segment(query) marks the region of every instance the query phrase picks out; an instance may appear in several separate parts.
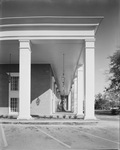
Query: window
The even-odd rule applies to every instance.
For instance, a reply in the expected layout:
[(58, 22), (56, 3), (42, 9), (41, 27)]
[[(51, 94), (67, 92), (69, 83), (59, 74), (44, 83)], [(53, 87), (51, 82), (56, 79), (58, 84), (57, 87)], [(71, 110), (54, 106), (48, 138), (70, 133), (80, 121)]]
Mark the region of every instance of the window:
[(19, 89), (19, 77), (14, 76), (12, 77), (11, 78), (11, 91), (18, 91)]
[(18, 112), (18, 98), (11, 98), (10, 101), (10, 106), (11, 112)]

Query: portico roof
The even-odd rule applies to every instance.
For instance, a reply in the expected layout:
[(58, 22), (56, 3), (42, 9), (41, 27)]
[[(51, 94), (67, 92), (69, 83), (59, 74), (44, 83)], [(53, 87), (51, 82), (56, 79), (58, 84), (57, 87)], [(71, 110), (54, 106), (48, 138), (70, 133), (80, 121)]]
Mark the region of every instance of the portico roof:
[[(103, 18), (102, 16), (83, 16), (78, 13), (77, 15), (72, 14), (66, 15), (70, 8), (78, 7), (76, 2), (72, 1), (73, 5), (67, 3), (63, 1), (59, 5), (64, 14), (62, 15), (61, 11), (56, 9), (59, 2), (53, 1), (50, 2), (48, 8), (48, 1), (45, 0), (44, 2), (40, 1), (34, 1), (30, 0), (30, 2), (26, 1), (18, 1), (19, 2), (14, 1), (6, 1), (3, 3), (2, 10), (3, 12), (0, 21), (0, 64), (9, 64), (9, 56), (11, 53), (12, 59), (13, 64), (19, 63), (19, 39), (27, 39), (31, 41), (32, 59), (32, 64), (36, 64), (43, 63), (51, 64), (58, 86), (62, 94), (62, 85), (63, 63), (63, 53), (65, 57), (65, 94), (68, 94), (74, 77), (77, 66), (83, 63), (83, 55), (82, 51), (84, 50), (84, 39), (94, 38), (95, 34), (100, 23)], [(67, 6), (66, 11), (62, 7), (63, 3)], [(54, 15), (53, 16), (52, 9), (54, 4), (55, 8), (53, 11)], [(45, 10), (49, 10), (46, 14)], [(41, 7), (44, 6), (44, 9)], [(33, 8), (32, 6), (33, 3)]]
[(61, 92), (63, 91), (62, 86), (63, 64), (63, 53), (65, 57), (65, 63), (64, 65), (65, 69), (64, 75), (65, 73), (65, 94), (67, 95), (69, 92), (75, 73), (77, 66), (83, 63), (82, 52), (84, 48), (84, 43), (83, 39), (88, 38), (94, 38), (95, 33), (100, 21), (101, 21), (102, 17), (77, 17), (79, 16), (73, 17), (68, 16), (70, 17), (61, 16), (55, 17), (57, 16), (42, 16), (38, 17), (20, 17), (4, 18), (0, 19), (2, 20), (0, 27), (1, 31), (0, 32), (0, 39), (5, 41), (1, 41), (0, 56), (0, 63), (3, 64), (9, 63), (9, 56), (11, 53), (12, 57), (12, 63), (17, 64), (15, 63), (19, 63), (19, 42), (16, 40), (25, 39), (31, 40), (32, 60), (32, 64), (46, 63), (51, 64), (56, 80), (58, 87)]
[(5, 31), (28, 30), (59, 30), (57, 29), (62, 30), (94, 30), (96, 31), (98, 26), (102, 18), (104, 17), (100, 16), (26, 16), (22, 17), (4, 17), (0, 18), (0, 29), (1, 31)]

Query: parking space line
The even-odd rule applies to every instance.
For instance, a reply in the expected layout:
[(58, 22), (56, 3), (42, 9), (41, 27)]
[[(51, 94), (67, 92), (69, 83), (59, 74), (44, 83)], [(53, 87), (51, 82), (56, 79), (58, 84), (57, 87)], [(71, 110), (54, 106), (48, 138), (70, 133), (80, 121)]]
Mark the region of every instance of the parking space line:
[(97, 136), (87, 132), (78, 130), (76, 128), (72, 127), (73, 128), (77, 131), (80, 131), (82, 133), (87, 134), (100, 139), (105, 140), (110, 142), (115, 143), (119, 145), (120, 145), (120, 143), (115, 141), (110, 140), (99, 136)]
[(8, 145), (5, 134), (2, 124), (0, 124), (1, 131), (3, 142), (5, 147), (9, 146)]
[(39, 130), (39, 131), (43, 133), (49, 137), (53, 139), (59, 143), (60, 143), (70, 149), (71, 149), (71, 146), (70, 146), (59, 140), (51, 135), (47, 133), (35, 126), (34, 125), (35, 128)]

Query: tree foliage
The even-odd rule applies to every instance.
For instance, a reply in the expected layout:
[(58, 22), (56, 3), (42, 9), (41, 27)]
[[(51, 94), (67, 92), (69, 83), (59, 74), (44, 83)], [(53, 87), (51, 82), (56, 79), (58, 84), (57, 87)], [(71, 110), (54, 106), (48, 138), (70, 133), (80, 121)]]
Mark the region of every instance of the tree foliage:
[(108, 91), (103, 94), (99, 93), (96, 95), (95, 96), (95, 109), (99, 109), (104, 110), (102, 109), (108, 110), (119, 105), (119, 99), (117, 98), (119, 98), (114, 92)]
[(113, 107), (117, 105), (120, 105), (120, 50), (118, 50), (113, 54), (114, 55), (109, 57), (110, 61), (110, 66), (109, 75), (110, 75), (109, 79), (110, 83), (108, 88), (106, 88), (106, 95), (108, 96), (111, 103), (112, 108)]
[(112, 55), (114, 56), (109, 56), (110, 62), (109, 78), (110, 83), (108, 87), (106, 88), (105, 89), (105, 93), (103, 95), (100, 93), (95, 96), (95, 109), (108, 109), (113, 107), (118, 106), (120, 105), (120, 50), (118, 50)]
[(108, 109), (109, 105), (108, 107), (109, 103), (108, 105), (106, 98), (105, 100), (103, 96), (101, 93), (98, 93), (95, 97), (95, 109)]
[(109, 88), (107, 90), (111, 91), (118, 92), (120, 91), (120, 50), (117, 51), (113, 54), (114, 55), (109, 57), (110, 61), (110, 72), (109, 70), (110, 75), (111, 75), (109, 79), (111, 82)]

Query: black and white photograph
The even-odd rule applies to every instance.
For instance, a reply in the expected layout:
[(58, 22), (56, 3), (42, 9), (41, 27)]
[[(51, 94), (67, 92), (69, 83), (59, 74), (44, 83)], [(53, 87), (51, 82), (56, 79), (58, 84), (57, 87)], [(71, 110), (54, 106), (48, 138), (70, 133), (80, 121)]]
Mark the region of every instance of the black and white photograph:
[(120, 0), (0, 0), (0, 150), (120, 150)]

